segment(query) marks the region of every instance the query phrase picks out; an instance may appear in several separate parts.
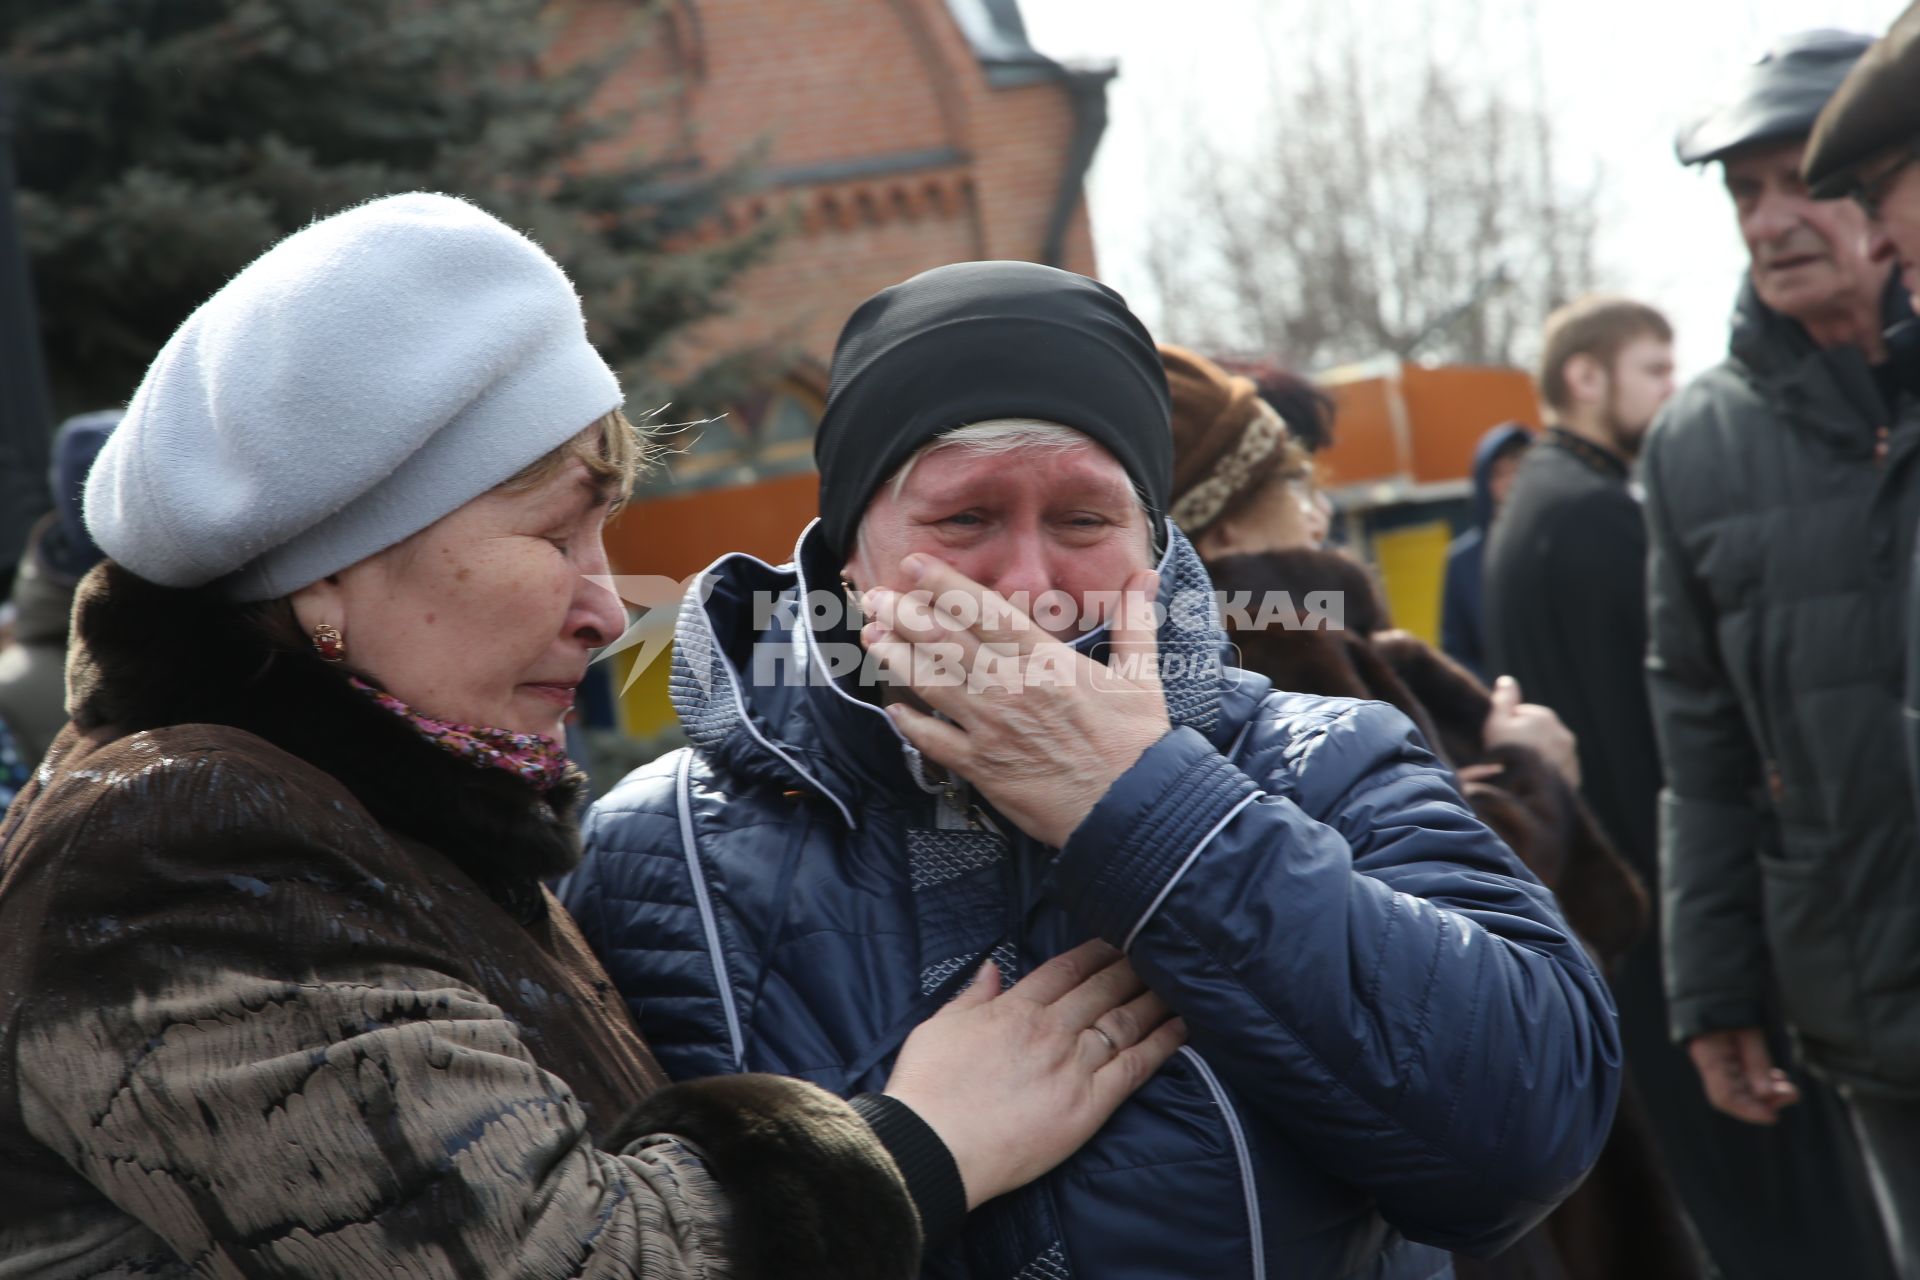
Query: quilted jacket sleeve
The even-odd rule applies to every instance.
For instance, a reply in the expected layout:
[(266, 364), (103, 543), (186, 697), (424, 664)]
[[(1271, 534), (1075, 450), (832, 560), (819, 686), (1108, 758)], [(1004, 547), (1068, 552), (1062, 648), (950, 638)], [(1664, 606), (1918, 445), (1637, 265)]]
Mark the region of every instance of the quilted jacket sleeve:
[[(587, 854), (555, 890), (619, 989), (663, 1069), (671, 1079), (686, 1080), (720, 1075), (742, 1069), (734, 1050), (736, 1033), (719, 998), (715, 965), (748, 967), (755, 939), (729, 935), (718, 954), (708, 943), (700, 902), (688, 872), (674, 788), (682, 753), (677, 751), (638, 768), (589, 810), (582, 828)], [(646, 903), (642, 924), (630, 904)]]
[(212, 756), (146, 780), (127, 814), (109, 798), (48, 842), (70, 850), (16, 873), (9, 890), (42, 902), (48, 951), (14, 1028), (20, 1112), (31, 1133), (199, 1273), (269, 1277), (359, 1277), (376, 1274), (716, 1280), (778, 1275), (906, 1277), (915, 1271), (919, 1232), (899, 1172), (851, 1107), (812, 1085), (760, 1075), (676, 1085), (640, 1100), (607, 1150), (597, 1143), (567, 1083), (537, 1063), (516, 1022), (487, 996), (488, 942), (435, 915), (427, 892), (384, 879), (334, 832), (288, 826), (275, 778)]
[(1057, 862), (1053, 891), (1094, 931), (1127, 949), (1141, 976), (1188, 1021), (1191, 1041), (1246, 1100), (1333, 1175), (1375, 1197), (1384, 1216), (1409, 1238), (1471, 1253), (1500, 1249), (1571, 1192), (1597, 1156), (1611, 1125), (1620, 1053), (1610, 995), (1547, 892), (1470, 812), (1403, 714), (1382, 704), (1329, 700), (1304, 732), (1255, 721), (1237, 767), (1192, 729), (1174, 729), (1114, 785), (1068, 842)]
[(1648, 687), (1667, 780), (1661, 799), (1660, 861), (1666, 982), (1670, 1025), (1675, 1038), (1686, 1039), (1710, 1030), (1756, 1026), (1764, 1022), (1765, 979), (1770, 970), (1764, 932), (1758, 850), (1765, 840), (1767, 818), (1754, 802), (1762, 767), (1738, 700), (1719, 659), (1712, 607), (1669, 510), (1671, 451), (1677, 442), (1665, 418), (1649, 438), (1644, 469), (1649, 537), (1649, 620)]

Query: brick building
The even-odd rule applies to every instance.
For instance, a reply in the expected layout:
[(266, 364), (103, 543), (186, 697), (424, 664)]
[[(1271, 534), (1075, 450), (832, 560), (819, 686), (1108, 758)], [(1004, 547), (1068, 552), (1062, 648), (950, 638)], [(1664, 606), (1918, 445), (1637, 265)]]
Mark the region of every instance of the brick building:
[[(790, 228), (770, 259), (735, 282), (733, 313), (689, 339), (694, 358), (770, 342), (799, 352), (799, 364), (785, 384), (740, 406), (673, 465), (673, 491), (749, 482), (810, 468), (810, 443), (834, 339), (854, 305), (877, 290), (933, 265), (983, 258), (1022, 258), (1092, 274), (1095, 262), (1081, 185), (1106, 122), (1105, 89), (1112, 70), (1070, 68), (1039, 54), (1028, 42), (1016, 0), (673, 0), (649, 48), (607, 89), (611, 108), (670, 100), (641, 114), (630, 141), (646, 153), (716, 167), (757, 152), (758, 189), (727, 212), (735, 219), (787, 216)], [(631, 0), (575, 0), (559, 52), (585, 56), (619, 38), (633, 20)]]

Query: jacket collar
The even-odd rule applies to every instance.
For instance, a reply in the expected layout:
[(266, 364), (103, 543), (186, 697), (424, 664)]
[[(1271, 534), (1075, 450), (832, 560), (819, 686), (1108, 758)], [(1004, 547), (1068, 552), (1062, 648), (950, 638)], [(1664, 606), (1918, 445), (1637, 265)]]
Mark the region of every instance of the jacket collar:
[[(1890, 426), (1894, 407), (1887, 404), (1864, 352), (1853, 346), (1819, 348), (1800, 323), (1764, 305), (1750, 280), (1744, 282), (1734, 312), (1730, 359), (1790, 423), (1825, 440), (1844, 456), (1871, 455), (1877, 427)], [(1911, 325), (1915, 313), (1896, 272), (1883, 290), (1882, 315), (1889, 334), (1889, 358), (1909, 366), (1915, 361)]]
[(539, 910), (538, 881), (568, 871), (580, 855), (576, 815), (586, 780), (578, 771), (545, 795), (505, 770), (479, 768), (423, 740), (410, 725), (349, 686), (344, 672), (307, 651), (287, 651), (270, 640), (252, 612), (223, 600), (213, 588), (185, 590), (156, 586), (108, 561), (96, 567), (78, 586), (68, 667), (68, 711), (78, 729), (119, 735), (186, 723), (216, 723), (247, 731), (329, 774), (346, 786), (381, 826), (439, 850), (524, 920)]
[[(838, 571), (821, 541), (817, 521), (801, 533), (792, 562), (777, 567), (741, 553), (724, 557), (699, 575), (683, 603), (676, 631), (670, 684), (673, 701), (691, 744), (732, 773), (826, 798), (849, 827), (859, 826), (858, 809), (870, 799), (938, 792), (943, 780), (876, 705), (860, 697), (856, 674), (845, 669), (858, 652), (852, 629), (838, 619)], [(1160, 561), (1160, 603), (1168, 610), (1159, 635), (1169, 713), (1174, 721), (1213, 736), (1220, 720), (1224, 640), (1205, 569), (1184, 536), (1169, 522), (1167, 550)], [(1105, 660), (1104, 628), (1075, 641), (1075, 647)], [(809, 621), (803, 604), (818, 598), (829, 621)]]
[(1630, 478), (1630, 465), (1623, 458), (1562, 426), (1554, 425), (1547, 429), (1545, 442), (1565, 452), (1582, 465), (1602, 476), (1623, 484)]

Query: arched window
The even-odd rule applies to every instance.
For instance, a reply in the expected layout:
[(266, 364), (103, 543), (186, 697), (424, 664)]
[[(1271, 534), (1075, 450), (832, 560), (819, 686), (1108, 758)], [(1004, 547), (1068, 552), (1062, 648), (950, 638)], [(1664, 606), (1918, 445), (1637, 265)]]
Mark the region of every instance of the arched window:
[(778, 475), (811, 468), (813, 439), (824, 404), (812, 388), (791, 379), (776, 389), (768, 399), (755, 430), (755, 467), (760, 476)]

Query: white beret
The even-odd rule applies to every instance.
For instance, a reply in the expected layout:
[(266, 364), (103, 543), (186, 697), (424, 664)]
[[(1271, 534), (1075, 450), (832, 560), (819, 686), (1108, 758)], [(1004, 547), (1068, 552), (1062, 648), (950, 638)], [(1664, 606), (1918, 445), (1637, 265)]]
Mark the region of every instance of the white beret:
[(558, 264), (532, 241), (467, 201), (446, 195), (412, 192), (371, 201), (301, 229), (271, 248), (199, 307), (162, 348), (89, 475), (85, 497), (86, 524), (105, 553), (134, 574), (165, 586), (192, 587), (220, 580), (227, 595), (243, 602), (281, 597), (399, 542), (509, 478), (621, 404), (618, 380), (587, 339), (580, 299)]

